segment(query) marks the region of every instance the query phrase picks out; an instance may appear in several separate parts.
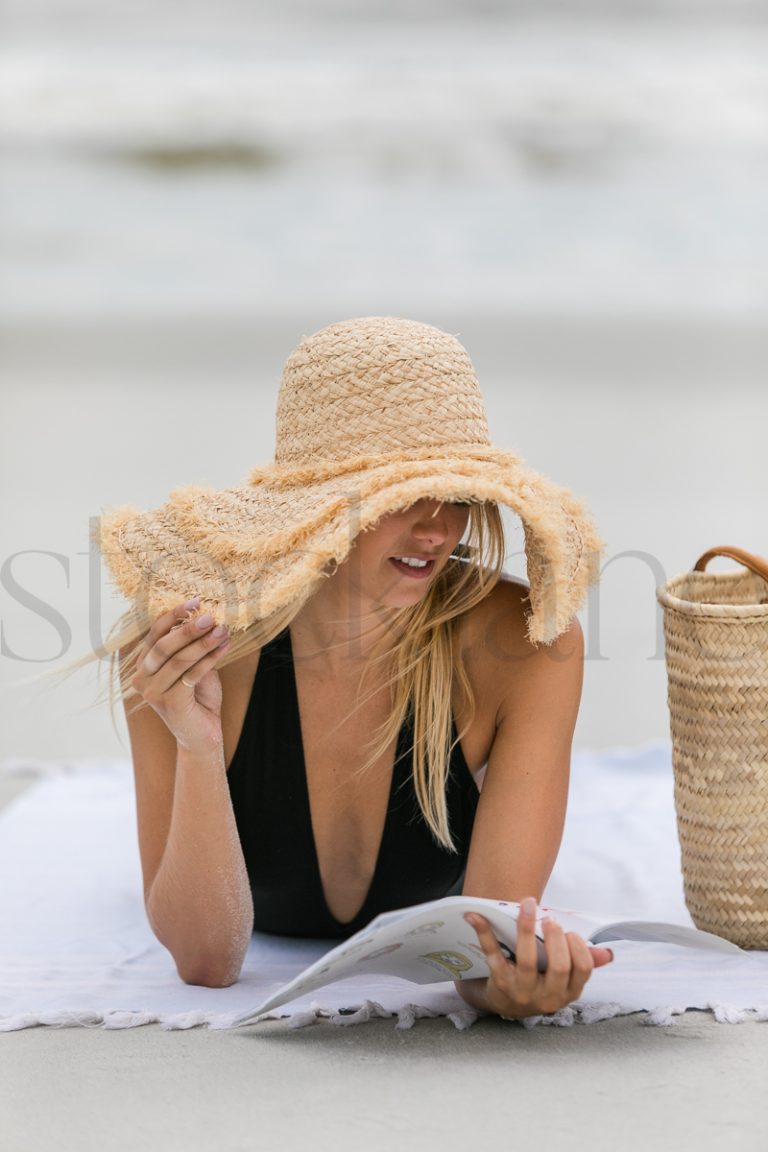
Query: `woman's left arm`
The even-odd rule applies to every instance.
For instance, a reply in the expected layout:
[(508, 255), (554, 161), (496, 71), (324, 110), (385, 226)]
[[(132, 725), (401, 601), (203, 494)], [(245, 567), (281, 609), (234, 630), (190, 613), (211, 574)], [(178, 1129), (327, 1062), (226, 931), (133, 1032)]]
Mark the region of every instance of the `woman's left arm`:
[[(575, 617), (570, 627), (549, 646), (534, 647), (525, 640), (511, 647), (496, 724), (496, 729), (477, 810), (462, 894), (520, 902), (533, 896), (539, 902), (555, 862), (562, 837), (567, 802), (571, 749), (583, 682), (584, 641), (581, 626)], [(611, 960), (609, 949), (590, 948), (580, 937), (549, 922), (544, 933), (548, 965), (546, 974), (537, 972), (533, 934), (534, 916), (522, 916), (519, 927), (523, 934), (515, 963), (504, 960), (486, 921), (480, 916), (473, 920), (492, 972), (487, 980), (456, 981), (457, 990), (472, 1006), (510, 1018), (555, 1011), (579, 996), (593, 968)]]

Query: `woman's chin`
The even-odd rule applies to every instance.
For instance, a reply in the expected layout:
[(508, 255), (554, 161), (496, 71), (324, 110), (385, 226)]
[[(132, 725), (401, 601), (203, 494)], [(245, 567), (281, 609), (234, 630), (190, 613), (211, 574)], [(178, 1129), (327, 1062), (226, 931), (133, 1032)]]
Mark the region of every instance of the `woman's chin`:
[(380, 599), (381, 606), (394, 609), (402, 609), (412, 607), (420, 603), (427, 594), (429, 585), (423, 584), (405, 588), (392, 589)]

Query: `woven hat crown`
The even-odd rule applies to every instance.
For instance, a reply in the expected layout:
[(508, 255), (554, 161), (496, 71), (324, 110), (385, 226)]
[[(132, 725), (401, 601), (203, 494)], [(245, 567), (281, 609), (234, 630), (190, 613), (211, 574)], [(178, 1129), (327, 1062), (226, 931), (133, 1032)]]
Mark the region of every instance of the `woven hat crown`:
[(482, 448), (490, 445), (489, 429), (479, 384), (468, 354), (456, 338), (426, 324), (390, 317), (371, 317), (334, 324), (302, 340), (285, 363), (277, 408), (276, 463), (294, 468), (319, 461), (342, 462), (358, 456), (405, 456), (408, 452), (453, 447)]

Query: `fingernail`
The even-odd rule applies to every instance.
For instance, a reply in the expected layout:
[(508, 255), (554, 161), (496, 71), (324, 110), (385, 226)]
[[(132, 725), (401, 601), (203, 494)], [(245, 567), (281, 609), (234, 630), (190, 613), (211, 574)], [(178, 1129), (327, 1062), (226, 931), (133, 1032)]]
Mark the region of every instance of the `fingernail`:
[(205, 613), (197, 618), (196, 625), (200, 630), (208, 627), (213, 623), (213, 619), (210, 613)]
[(225, 635), (228, 631), (226, 625), (219, 625), (213, 629), (212, 635), (215, 637), (221, 637)]
[(537, 902), (535, 898), (531, 897), (526, 897), (521, 904), (521, 910), (526, 915), (535, 915), (537, 910)]
[(200, 596), (196, 596), (184, 602), (183, 607), (188, 610), (191, 610), (199, 606), (200, 602)]

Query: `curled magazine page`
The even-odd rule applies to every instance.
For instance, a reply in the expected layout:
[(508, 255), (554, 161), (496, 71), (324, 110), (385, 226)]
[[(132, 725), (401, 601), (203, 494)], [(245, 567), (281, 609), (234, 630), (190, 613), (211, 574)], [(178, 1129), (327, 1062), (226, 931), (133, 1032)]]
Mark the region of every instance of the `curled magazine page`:
[[(481, 947), (472, 928), (463, 918), (466, 911), (479, 912), (487, 917), (504, 953), (514, 961), (518, 904), (460, 896), (451, 897), (384, 914), (348, 940), (333, 949), (267, 1000), (236, 1019), (235, 1024), (244, 1024), (269, 1011), (318, 988), (349, 977), (374, 974), (395, 976), (418, 984), (426, 984), (487, 977), (489, 970)], [(543, 971), (544, 959), (543, 943), (539, 942), (539, 966)]]

